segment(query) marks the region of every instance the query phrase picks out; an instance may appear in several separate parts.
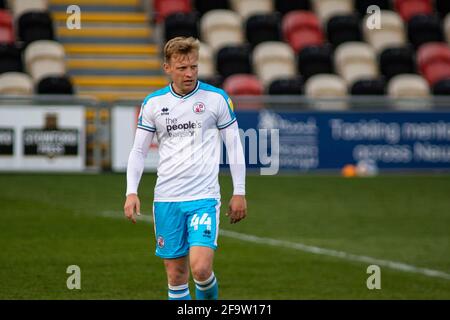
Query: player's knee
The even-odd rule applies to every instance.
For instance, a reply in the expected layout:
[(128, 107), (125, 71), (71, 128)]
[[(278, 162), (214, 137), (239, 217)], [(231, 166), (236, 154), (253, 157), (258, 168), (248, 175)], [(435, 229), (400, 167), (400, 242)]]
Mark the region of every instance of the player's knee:
[(166, 268), (168, 280), (169, 284), (176, 286), (176, 285), (180, 285), (184, 284), (188, 282), (189, 275), (189, 271), (186, 267), (179, 265), (170, 265), (166, 264)]
[(211, 268), (207, 265), (204, 265), (198, 264), (194, 266), (193, 266), (191, 272), (192, 270), (192, 274), (195, 280), (200, 281), (204, 281), (208, 279), (211, 276), (212, 272)]

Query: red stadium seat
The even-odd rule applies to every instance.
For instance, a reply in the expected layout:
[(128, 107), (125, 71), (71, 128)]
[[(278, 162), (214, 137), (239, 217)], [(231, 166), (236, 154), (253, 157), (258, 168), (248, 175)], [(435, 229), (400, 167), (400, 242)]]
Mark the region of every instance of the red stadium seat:
[(15, 41), (12, 19), (12, 15), (10, 14), (8, 10), (0, 10), (0, 43), (14, 43)]
[(433, 42), (422, 45), (417, 52), (417, 58), (418, 68), (430, 85), (433, 86), (437, 82), (444, 79), (450, 78), (450, 47), (445, 43), (441, 43)]
[(261, 83), (255, 75), (249, 74), (235, 74), (226, 78), (223, 84), (224, 90), (230, 95), (263, 95), (263, 87)]
[(154, 9), (156, 16), (156, 22), (158, 23), (163, 22), (165, 18), (171, 14), (178, 12), (188, 13), (192, 11), (191, 2), (190, 0), (154, 0)]
[(433, 9), (432, 0), (395, 0), (395, 9), (400, 15), (404, 21), (409, 21), (409, 19), (416, 15), (421, 14), (433, 14)]
[(289, 43), (296, 53), (297, 53), (306, 46), (317, 45), (323, 44), (324, 40), (323, 32), (322, 30), (320, 21), (314, 13), (309, 11), (297, 10), (298, 11), (293, 11), (286, 14), (282, 21), (282, 30), (284, 39)]

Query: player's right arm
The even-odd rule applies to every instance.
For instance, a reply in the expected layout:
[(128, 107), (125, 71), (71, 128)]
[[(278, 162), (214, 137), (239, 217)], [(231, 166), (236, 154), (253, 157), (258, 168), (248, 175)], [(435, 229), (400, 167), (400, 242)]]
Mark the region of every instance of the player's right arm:
[(155, 133), (138, 127), (136, 131), (134, 143), (128, 159), (127, 170), (127, 184), (126, 199), (124, 207), (124, 212), (126, 217), (135, 223), (136, 219), (135, 215), (140, 215), (140, 202), (137, 194), (138, 186), (144, 170), (144, 163), (150, 147), (151, 142)]

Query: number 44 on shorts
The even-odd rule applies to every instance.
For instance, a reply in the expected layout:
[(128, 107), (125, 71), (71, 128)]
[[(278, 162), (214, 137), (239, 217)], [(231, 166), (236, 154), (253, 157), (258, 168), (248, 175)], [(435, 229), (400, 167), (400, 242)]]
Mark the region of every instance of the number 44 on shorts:
[(192, 227), (195, 229), (193, 230), (198, 230), (198, 226), (201, 225), (206, 225), (206, 229), (209, 230), (211, 229), (211, 217), (209, 217), (208, 213), (203, 213), (203, 214), (200, 219), (199, 214), (194, 214), (191, 220), (190, 227)]

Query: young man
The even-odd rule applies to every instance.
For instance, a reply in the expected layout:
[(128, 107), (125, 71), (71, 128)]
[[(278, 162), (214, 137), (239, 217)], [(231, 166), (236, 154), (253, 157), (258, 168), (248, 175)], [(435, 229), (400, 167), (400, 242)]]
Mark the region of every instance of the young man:
[(157, 171), (158, 176), (155, 188), (153, 210), (156, 244), (156, 255), (163, 258), (168, 280), (168, 299), (191, 299), (188, 283), (190, 270), (195, 281), (196, 299), (218, 299), (218, 281), (213, 271), (214, 252), (217, 246), (220, 206), (220, 189), (218, 181), (219, 167), (221, 155), (221, 137), (225, 144), (229, 160), (234, 190), (233, 195), (229, 203), (228, 215), (231, 223), (235, 223), (246, 217), (245, 180), (245, 162), (238, 127), (231, 100), (224, 91), (197, 80), (199, 43), (197, 39), (178, 37), (167, 42), (164, 49), (165, 60), (163, 68), (172, 81), (170, 85), (147, 96), (142, 104), (133, 147), (128, 160), (126, 201), (124, 206), (125, 216), (135, 224), (135, 214), (140, 215), (140, 203), (137, 193), (138, 186), (144, 167), (144, 160), (155, 133), (158, 139), (160, 160)]

